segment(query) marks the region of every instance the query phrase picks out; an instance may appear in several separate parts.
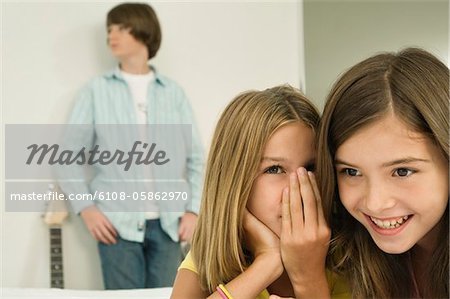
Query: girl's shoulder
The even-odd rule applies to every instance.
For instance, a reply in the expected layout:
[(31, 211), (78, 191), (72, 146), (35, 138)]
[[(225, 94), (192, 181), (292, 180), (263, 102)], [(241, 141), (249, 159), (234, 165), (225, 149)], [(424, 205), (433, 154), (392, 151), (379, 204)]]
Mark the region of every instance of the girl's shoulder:
[(178, 269), (186, 269), (198, 274), (198, 271), (196, 266), (192, 257), (191, 251), (189, 251), (180, 265)]
[[(194, 261), (192, 257), (191, 251), (189, 251), (180, 265), (178, 269), (178, 270), (183, 269), (189, 270), (197, 274), (198, 274), (197, 268)], [(260, 293), (256, 299), (268, 299), (270, 295), (269, 296), (269, 292), (265, 289)]]

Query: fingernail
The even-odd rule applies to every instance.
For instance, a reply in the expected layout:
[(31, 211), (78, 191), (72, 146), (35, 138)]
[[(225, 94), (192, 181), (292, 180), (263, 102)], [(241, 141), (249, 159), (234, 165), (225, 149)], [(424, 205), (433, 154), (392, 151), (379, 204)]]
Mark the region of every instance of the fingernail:
[(306, 174), (307, 173), (305, 168), (301, 167), (297, 170), (299, 175), (301, 176), (305, 176)]

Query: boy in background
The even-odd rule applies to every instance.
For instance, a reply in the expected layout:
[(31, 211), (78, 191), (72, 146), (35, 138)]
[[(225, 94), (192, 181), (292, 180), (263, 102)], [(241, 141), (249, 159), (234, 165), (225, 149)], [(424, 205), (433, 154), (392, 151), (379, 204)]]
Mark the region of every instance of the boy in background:
[[(108, 46), (118, 61), (117, 68), (94, 79), (82, 89), (76, 102), (70, 118), (69, 124), (192, 124), (192, 150), (186, 154), (185, 175), (190, 187), (191, 203), (185, 212), (165, 212), (160, 210), (156, 202), (145, 208), (145, 212), (111, 211), (111, 207), (104, 201), (70, 201), (75, 213), (79, 213), (90, 233), (98, 242), (104, 283), (106, 289), (122, 289), (164, 287), (172, 286), (181, 257), (180, 241), (190, 241), (196, 224), (197, 214), (199, 210), (203, 164), (203, 152), (194, 120), (191, 107), (183, 91), (178, 84), (157, 72), (148, 62), (156, 55), (161, 43), (161, 30), (156, 14), (149, 5), (138, 3), (123, 3), (112, 8), (107, 15)], [(66, 183), (60, 184), (65, 193), (95, 193), (97, 182), (101, 181), (103, 189), (105, 180), (100, 179), (102, 172), (98, 172), (91, 184), (73, 185)], [(86, 143), (93, 144), (102, 137), (97, 132), (91, 136), (84, 136)]]

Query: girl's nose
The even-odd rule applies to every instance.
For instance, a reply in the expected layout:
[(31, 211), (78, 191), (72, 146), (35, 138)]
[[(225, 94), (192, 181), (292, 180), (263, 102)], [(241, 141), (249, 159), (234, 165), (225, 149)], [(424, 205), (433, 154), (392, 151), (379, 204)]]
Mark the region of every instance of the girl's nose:
[(383, 184), (377, 184), (373, 182), (370, 182), (367, 184), (365, 198), (365, 203), (367, 210), (375, 215), (379, 215), (383, 211), (391, 208), (395, 206), (395, 200), (388, 190), (387, 186), (383, 186)]

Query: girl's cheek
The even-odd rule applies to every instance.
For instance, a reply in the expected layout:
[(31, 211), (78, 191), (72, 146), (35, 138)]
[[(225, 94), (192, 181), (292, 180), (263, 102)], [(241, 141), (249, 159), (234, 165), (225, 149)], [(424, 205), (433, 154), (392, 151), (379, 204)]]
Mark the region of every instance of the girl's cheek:
[(357, 189), (359, 188), (351, 188), (353, 187), (346, 185), (348, 184), (340, 184), (338, 185), (339, 191), (339, 196), (341, 200), (342, 203), (346, 206), (352, 205), (356, 201), (358, 197), (361, 197), (361, 192)]

